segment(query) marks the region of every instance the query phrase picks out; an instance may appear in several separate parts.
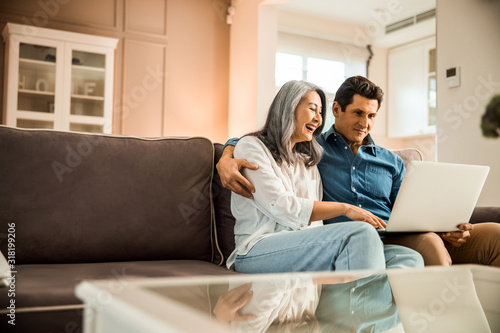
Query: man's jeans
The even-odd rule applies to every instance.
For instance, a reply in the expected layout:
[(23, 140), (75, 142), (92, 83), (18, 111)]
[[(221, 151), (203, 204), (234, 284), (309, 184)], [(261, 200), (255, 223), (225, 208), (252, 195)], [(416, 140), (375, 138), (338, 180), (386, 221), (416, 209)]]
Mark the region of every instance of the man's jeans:
[(416, 251), (397, 245), (383, 245), (375, 228), (366, 222), (346, 222), (344, 223), (337, 223), (295, 231), (279, 233), (265, 238), (256, 243), (246, 255), (238, 255), (235, 261), (235, 271), (245, 273), (266, 273), (312, 271), (337, 271), (371, 269), (380, 271), (386, 268), (401, 267), (423, 267), (423, 259)]

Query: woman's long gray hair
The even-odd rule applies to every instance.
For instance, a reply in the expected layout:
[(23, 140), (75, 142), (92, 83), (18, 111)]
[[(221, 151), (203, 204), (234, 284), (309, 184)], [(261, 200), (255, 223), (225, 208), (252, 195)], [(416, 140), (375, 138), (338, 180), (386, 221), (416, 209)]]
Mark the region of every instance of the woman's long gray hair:
[[(298, 153), (299, 158), (303, 159), (306, 166), (309, 167), (315, 165), (320, 161), (323, 151), (322, 147), (317, 143), (316, 139), (321, 133), (325, 124), (326, 114), (326, 96), (322, 89), (311, 83), (303, 81), (289, 81), (283, 85), (271, 104), (264, 127), (259, 131), (249, 134), (255, 136), (260, 139), (271, 152), (276, 162), (280, 165), (284, 161), (289, 164), (294, 163), (296, 158), (294, 153)], [(299, 103), (309, 91), (316, 91), (321, 99), (322, 107), (322, 124), (313, 132), (313, 140), (296, 143), (292, 152), (291, 139), (296, 127), (296, 122), (295, 111)]]

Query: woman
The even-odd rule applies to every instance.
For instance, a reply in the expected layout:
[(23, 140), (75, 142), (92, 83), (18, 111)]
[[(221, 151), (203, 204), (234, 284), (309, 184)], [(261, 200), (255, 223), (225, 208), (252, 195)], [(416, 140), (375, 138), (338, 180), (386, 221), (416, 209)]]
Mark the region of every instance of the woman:
[[(301, 81), (289, 81), (281, 88), (272, 103), (263, 129), (242, 138), (235, 147), (234, 157), (245, 159), (259, 166), (257, 170), (243, 170), (244, 174), (255, 187), (254, 199), (247, 199), (232, 192), (231, 209), (235, 219), (235, 249), (228, 259), (227, 266), (240, 272), (251, 273), (368, 269), (385, 269), (384, 249), (375, 228), (385, 227), (385, 223), (370, 212), (352, 205), (334, 202), (321, 202), (322, 192), (321, 179), (316, 166), (322, 155), (322, 149), (315, 139), (321, 133), (325, 119), (324, 107), (326, 103), (325, 93), (313, 84)], [(321, 220), (345, 215), (359, 222), (337, 223), (323, 226)]]

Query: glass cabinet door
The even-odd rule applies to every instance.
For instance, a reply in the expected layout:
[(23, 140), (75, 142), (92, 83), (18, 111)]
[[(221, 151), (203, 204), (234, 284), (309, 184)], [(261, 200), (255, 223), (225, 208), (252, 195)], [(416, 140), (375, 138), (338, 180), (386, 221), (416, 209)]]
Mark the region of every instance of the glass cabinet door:
[(71, 90), (70, 113), (70, 126), (69, 130), (74, 131), (103, 133), (103, 129), (102, 120), (105, 115), (105, 93), (106, 55), (102, 54), (72, 50), (71, 65)]
[(4, 100), (3, 121), (6, 126), (28, 128), (41, 128), (68, 131), (107, 133), (112, 132), (114, 54), (118, 39), (42, 28), (7, 23), (2, 34), (6, 46), (5, 71), (6, 85)]
[(50, 129), (54, 128), (55, 97), (56, 93), (55, 85), (56, 81), (56, 48), (39, 45), (19, 43), (19, 63), (17, 104), (18, 116), (16, 126), (24, 128), (46, 128)]

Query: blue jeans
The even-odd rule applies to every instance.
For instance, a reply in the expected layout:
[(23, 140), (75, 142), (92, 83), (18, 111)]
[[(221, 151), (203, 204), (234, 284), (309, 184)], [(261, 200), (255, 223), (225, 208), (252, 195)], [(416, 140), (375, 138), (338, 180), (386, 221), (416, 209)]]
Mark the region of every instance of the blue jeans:
[(401, 267), (423, 267), (423, 259), (417, 252), (401, 246), (393, 245), (384, 246), (375, 228), (367, 223), (363, 222), (347, 222), (343, 223), (337, 223), (296, 231), (279, 233), (265, 238), (256, 243), (246, 255), (238, 255), (234, 263), (236, 272), (249, 273), (270, 273), (308, 271), (337, 271), (371, 269), (376, 270), (382, 270), (386, 268)]

